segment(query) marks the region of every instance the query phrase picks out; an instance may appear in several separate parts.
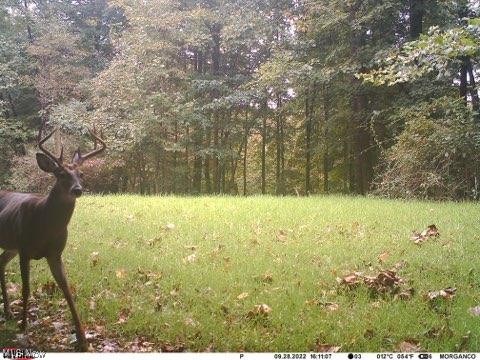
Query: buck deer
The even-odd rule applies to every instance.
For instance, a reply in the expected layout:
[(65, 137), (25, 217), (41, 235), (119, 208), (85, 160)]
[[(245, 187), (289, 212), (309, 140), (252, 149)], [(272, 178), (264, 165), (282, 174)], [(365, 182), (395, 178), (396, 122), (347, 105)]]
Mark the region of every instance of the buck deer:
[[(77, 149), (70, 164), (63, 164), (63, 145), (58, 158), (42, 146), (53, 134), (56, 129), (42, 139), (42, 131), (45, 124), (41, 125), (38, 136), (38, 145), (42, 153), (36, 153), (36, 159), (40, 169), (55, 176), (56, 182), (48, 195), (44, 196), (37, 194), (0, 191), (0, 248), (5, 250), (0, 256), (0, 280), (6, 318), (12, 318), (5, 282), (5, 266), (19, 253), (22, 284), (23, 311), (21, 327), (25, 332), (27, 328), (27, 306), (30, 293), (29, 282), (30, 260), (46, 258), (54, 279), (62, 291), (70, 309), (75, 327), (78, 347), (82, 351), (87, 351), (88, 347), (86, 339), (67, 281), (61, 256), (67, 240), (67, 228), (75, 207), (76, 198), (82, 196), (82, 174), (79, 168), (82, 163), (105, 150), (106, 146), (103, 140), (90, 130), (89, 131), (95, 142), (95, 148), (84, 156)], [(97, 149), (97, 142), (101, 143), (101, 147)]]

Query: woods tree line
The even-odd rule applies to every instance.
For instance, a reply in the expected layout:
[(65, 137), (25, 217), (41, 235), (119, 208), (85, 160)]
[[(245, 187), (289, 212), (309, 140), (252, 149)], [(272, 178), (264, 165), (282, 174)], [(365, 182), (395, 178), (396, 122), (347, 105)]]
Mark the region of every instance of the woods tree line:
[(37, 169), (34, 160), (36, 135), (42, 121), (61, 130), (48, 146), (59, 151), (62, 141), (68, 151), (88, 146), (87, 126), (100, 128), (108, 144), (108, 154), (85, 170), (91, 192), (135, 192), (145, 194), (259, 194), (374, 193), (386, 196), (442, 199), (477, 198), (480, 184), (480, 105), (478, 87), (480, 48), (480, 2), (440, 0), (348, 0), (122, 0), (0, 0), (0, 187), (39, 192), (49, 185), (48, 178)]

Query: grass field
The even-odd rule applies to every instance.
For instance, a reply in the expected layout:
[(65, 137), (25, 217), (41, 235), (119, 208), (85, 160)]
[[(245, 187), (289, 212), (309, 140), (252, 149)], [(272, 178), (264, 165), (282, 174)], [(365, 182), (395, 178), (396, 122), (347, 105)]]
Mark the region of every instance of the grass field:
[[(70, 226), (69, 242), (64, 254), (69, 279), (76, 294), (76, 302), (95, 350), (234, 351), (318, 351), (333, 346), (341, 346), (340, 351), (390, 351), (403, 349), (437, 351), (480, 351), (480, 318), (471, 309), (480, 305), (480, 206), (470, 203), (445, 203), (409, 202), (335, 196), (303, 198), (249, 197), (192, 197), (89, 196), (80, 199)], [(45, 261), (33, 261), (32, 266), (32, 300), (30, 344), (46, 350), (74, 350), (67, 333), (70, 329), (70, 315), (60, 293), (51, 286), (51, 278)], [(355, 271), (374, 276), (385, 269), (394, 269), (403, 282), (401, 289), (413, 289), (413, 296), (403, 299), (388, 289), (384, 293), (369, 289), (365, 284), (349, 287), (336, 281)], [(438, 227), (440, 235), (416, 246), (410, 239), (413, 230), (422, 230), (432, 223)], [(19, 343), (17, 322), (0, 322), (0, 341)], [(450, 287), (456, 288), (455, 296), (428, 301), (427, 293)], [(16, 259), (8, 268), (7, 278), (12, 284), (21, 282)], [(15, 309), (19, 310), (20, 287), (8, 284)]]

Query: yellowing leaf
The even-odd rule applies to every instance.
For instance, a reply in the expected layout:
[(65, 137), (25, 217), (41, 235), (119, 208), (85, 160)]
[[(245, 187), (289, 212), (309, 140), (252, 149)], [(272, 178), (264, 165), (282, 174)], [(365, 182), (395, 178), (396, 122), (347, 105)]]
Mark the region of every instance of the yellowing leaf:
[(126, 274), (126, 270), (122, 268), (123, 269), (118, 269), (115, 271), (116, 277), (120, 279), (125, 278)]
[(196, 261), (196, 254), (194, 254), (196, 253), (192, 254), (184, 258), (183, 261), (185, 263), (192, 263)]
[(99, 252), (92, 252), (90, 256), (91, 264), (93, 267), (97, 265), (99, 260)]
[(247, 292), (243, 292), (237, 296), (238, 301), (239, 300), (242, 300), (248, 297), (249, 295), (249, 293)]
[(169, 223), (165, 225), (164, 229), (168, 231), (174, 230), (175, 229), (175, 225), (173, 223)]

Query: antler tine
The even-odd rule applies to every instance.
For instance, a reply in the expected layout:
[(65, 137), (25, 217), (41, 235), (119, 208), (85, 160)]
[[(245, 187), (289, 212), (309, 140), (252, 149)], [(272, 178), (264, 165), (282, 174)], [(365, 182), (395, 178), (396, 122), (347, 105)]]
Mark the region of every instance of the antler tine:
[(89, 132), (92, 137), (94, 138), (95, 142), (97, 141), (101, 144), (101, 148), (97, 149), (96, 150), (96, 145), (94, 150), (86, 154), (81, 156), (82, 162), (102, 152), (106, 149), (106, 145), (104, 141), (99, 137), (96, 134), (93, 130), (89, 129), (88, 130)]
[(42, 131), (46, 121), (43, 121), (42, 125), (39, 131), (38, 138), (37, 136), (38, 145), (41, 151), (43, 152), (49, 157), (53, 160), (59, 165), (62, 165), (63, 159), (63, 144), (62, 147), (60, 157), (58, 157), (58, 158), (45, 148), (44, 149), (43, 145), (47, 140), (51, 138), (51, 136), (58, 130), (56, 129), (55, 129), (42, 139)]

